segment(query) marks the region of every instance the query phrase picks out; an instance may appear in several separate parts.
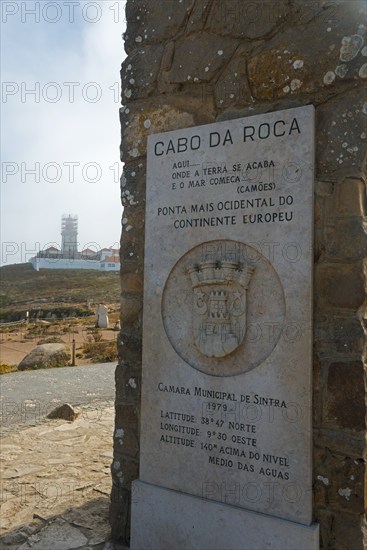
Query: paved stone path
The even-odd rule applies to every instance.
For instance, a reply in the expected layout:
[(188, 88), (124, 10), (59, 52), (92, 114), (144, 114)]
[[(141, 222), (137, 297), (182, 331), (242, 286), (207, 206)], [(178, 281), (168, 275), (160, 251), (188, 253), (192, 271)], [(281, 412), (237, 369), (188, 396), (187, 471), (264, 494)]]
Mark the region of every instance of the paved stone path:
[[(88, 392), (102, 394), (113, 379), (114, 365), (101, 365), (96, 368), (58, 369), (3, 376), (2, 380), (6, 390), (2, 400), (9, 398), (9, 391), (14, 392), (14, 402), (27, 401), (26, 396), (30, 395), (42, 403), (49, 401), (41, 399), (45, 384), (51, 383), (51, 400), (55, 399), (53, 391), (58, 390), (57, 401), (85, 402), (77, 407), (81, 414), (74, 422), (45, 419), (43, 414), (32, 419), (30, 415), (21, 422), (10, 422), (4, 427), (1, 448), (1, 492), (0, 497), (1, 511), (0, 548), (12, 550), (26, 550), (31, 548), (35, 550), (118, 550), (122, 548), (109, 542), (110, 527), (108, 521), (109, 499), (111, 487), (110, 469), (112, 458), (112, 444), (114, 417), (113, 399), (88, 401)], [(79, 369), (85, 371), (74, 378), (74, 383), (86, 384), (78, 396), (77, 386), (69, 386), (63, 378)], [(75, 399), (63, 399), (67, 387), (72, 388)], [(84, 377), (84, 372), (89, 374), (89, 383)], [(114, 384), (111, 385), (110, 395), (114, 394)], [(63, 375), (60, 371), (69, 371)]]
[(92, 365), (10, 373), (0, 377), (0, 383), (1, 393), (0, 397), (1, 427), (3, 431), (13, 424), (35, 424), (42, 420), (48, 413), (59, 405), (67, 402), (73, 405), (85, 404), (94, 401), (100, 401), (113, 400), (115, 392), (114, 371), (115, 373), (116, 363), (101, 363)]
[(96, 403), (79, 407), (81, 414), (73, 423), (60, 420), (48, 420), (31, 427), (10, 430), (2, 439), (1, 452), (1, 513), (2, 517), (0, 547), (12, 550), (68, 550), (72, 549), (95, 550), (110, 550), (119, 548), (109, 542), (110, 527), (108, 521), (109, 499), (111, 484), (110, 468), (112, 457), (112, 443), (114, 412), (113, 402), (98, 402), (99, 415), (95, 417)]

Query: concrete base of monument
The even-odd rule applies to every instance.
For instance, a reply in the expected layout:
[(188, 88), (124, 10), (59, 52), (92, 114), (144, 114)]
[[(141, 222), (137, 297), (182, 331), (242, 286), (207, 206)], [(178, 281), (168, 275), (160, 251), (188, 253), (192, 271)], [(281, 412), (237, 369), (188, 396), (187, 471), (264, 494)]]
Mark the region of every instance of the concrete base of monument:
[(131, 550), (186, 550), (190, 549), (231, 550), (293, 550), (317, 550), (319, 546), (319, 529), (317, 523), (308, 526), (253, 512), (221, 503), (203, 499), (138, 481), (133, 482)]

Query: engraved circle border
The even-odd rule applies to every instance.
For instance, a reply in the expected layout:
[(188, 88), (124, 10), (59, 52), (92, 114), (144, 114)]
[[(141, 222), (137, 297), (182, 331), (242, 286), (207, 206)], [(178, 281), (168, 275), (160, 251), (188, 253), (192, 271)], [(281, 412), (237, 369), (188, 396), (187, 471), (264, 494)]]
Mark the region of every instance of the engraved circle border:
[[(271, 262), (257, 250), (250, 245), (237, 240), (227, 239), (218, 239), (203, 242), (186, 251), (175, 263), (169, 272), (164, 285), (161, 300), (161, 316), (166, 336), (175, 352), (189, 365), (196, 370), (211, 376), (222, 377), (228, 377), (249, 372), (263, 363), (275, 349), (281, 337), (286, 313), (286, 307), (284, 289), (279, 276)], [(178, 337), (170, 328), (170, 320), (177, 321), (177, 315), (171, 316), (167, 314), (167, 303), (172, 293), (172, 279), (178, 275), (186, 275), (184, 267), (190, 256), (195, 256), (196, 251), (206, 245), (216, 245), (220, 243), (229, 243), (252, 251), (257, 258), (248, 264), (255, 267), (255, 271), (260, 266), (260, 272), (268, 271), (267, 278), (273, 279), (273, 285), (272, 291), (266, 299), (267, 302), (272, 302), (278, 307), (278, 311), (268, 317), (269, 325), (276, 323), (279, 335), (270, 342), (270, 332), (268, 343), (260, 342), (257, 347), (261, 349), (263, 353), (257, 353), (252, 350), (253, 359), (249, 360), (246, 356), (246, 346), (254, 348), (254, 342), (250, 341), (246, 330), (244, 339), (237, 349), (227, 356), (218, 359), (206, 357), (198, 350), (193, 342), (190, 347), (188, 334), (192, 329), (192, 313), (190, 316), (190, 327), (188, 327), (187, 318), (185, 326), (181, 326), (181, 332)], [(255, 293), (250, 282), (248, 293), (248, 298)], [(188, 281), (186, 285), (191, 290)], [(183, 280), (188, 280), (188, 275)], [(253, 279), (259, 278), (260, 274)], [(250, 312), (249, 318), (253, 317)]]

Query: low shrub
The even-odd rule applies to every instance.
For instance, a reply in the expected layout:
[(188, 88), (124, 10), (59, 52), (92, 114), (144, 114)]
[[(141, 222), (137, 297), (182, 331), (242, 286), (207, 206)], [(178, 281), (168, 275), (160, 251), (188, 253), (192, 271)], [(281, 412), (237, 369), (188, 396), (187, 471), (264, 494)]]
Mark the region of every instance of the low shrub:
[(117, 358), (117, 347), (115, 339), (110, 341), (101, 341), (93, 342), (89, 341), (83, 345), (83, 353), (86, 358), (90, 358), (93, 363), (106, 362), (114, 362)]
[(0, 375), (17, 371), (17, 369), (16, 365), (9, 365), (4, 363), (0, 363)]
[(51, 337), (39, 340), (37, 343), (37, 345), (39, 345), (51, 343), (59, 343), (64, 344), (64, 341), (60, 338), (56, 336), (53, 336)]

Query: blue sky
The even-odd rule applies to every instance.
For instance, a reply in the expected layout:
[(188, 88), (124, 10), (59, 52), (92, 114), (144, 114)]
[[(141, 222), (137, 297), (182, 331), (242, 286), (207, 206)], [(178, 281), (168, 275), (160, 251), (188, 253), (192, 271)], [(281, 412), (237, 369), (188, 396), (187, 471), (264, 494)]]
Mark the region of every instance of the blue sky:
[(119, 159), (120, 134), (118, 112), (120, 102), (119, 69), (125, 56), (122, 37), (125, 27), (124, 1), (10, 1), (2, 0), (1, 5), (1, 69), (2, 87), (1, 110), (1, 166), (2, 172), (1, 195), (1, 218), (2, 264), (28, 261), (37, 249), (47, 247), (48, 243), (61, 243), (60, 226), (62, 213), (79, 215), (79, 241), (81, 249), (92, 242), (101, 246), (118, 245), (122, 213), (118, 181), (121, 170)]

